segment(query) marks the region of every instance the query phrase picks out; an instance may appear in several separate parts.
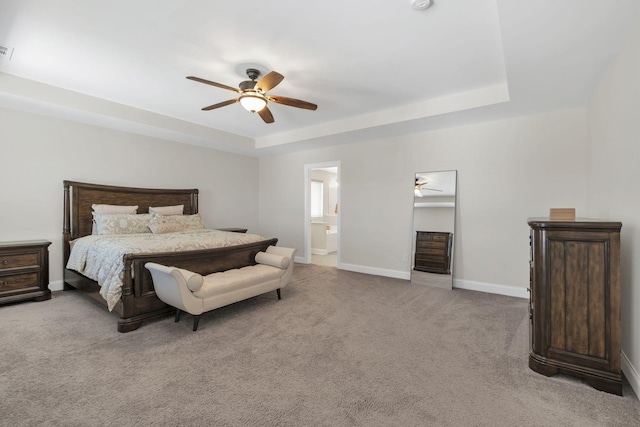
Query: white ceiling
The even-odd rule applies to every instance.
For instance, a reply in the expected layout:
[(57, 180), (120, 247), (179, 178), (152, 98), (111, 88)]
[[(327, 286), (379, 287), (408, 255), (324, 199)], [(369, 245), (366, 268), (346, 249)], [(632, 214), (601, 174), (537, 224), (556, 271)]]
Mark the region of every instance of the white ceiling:
[[(0, 60), (0, 106), (27, 110), (173, 140), (256, 156), (394, 136), (442, 127), (585, 105), (599, 80), (640, 19), (640, 2), (633, 0), (437, 0), (427, 11), (412, 10), (408, 0), (337, 1), (262, 0), (134, 0), (0, 0), (0, 46), (14, 48), (11, 59)], [(280, 72), (286, 79), (269, 93), (317, 103), (317, 112), (269, 103), (276, 123), (267, 124), (237, 104), (205, 112), (200, 108), (238, 96), (233, 92), (185, 79), (189, 74), (235, 87), (246, 78), (244, 71), (250, 65)]]

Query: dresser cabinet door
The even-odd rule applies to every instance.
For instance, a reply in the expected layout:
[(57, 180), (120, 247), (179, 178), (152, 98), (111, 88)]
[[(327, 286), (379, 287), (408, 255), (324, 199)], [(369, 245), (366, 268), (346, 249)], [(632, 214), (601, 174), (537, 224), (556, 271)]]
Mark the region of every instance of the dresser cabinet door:
[(613, 293), (609, 273), (610, 269), (609, 262), (611, 249), (609, 233), (591, 233), (587, 236), (579, 233), (563, 232), (548, 232), (549, 264), (548, 281), (549, 291), (548, 296), (549, 326), (547, 330), (547, 355), (557, 360), (597, 369), (609, 369), (619, 362), (618, 357), (614, 357), (611, 346), (612, 340), (611, 330), (613, 318), (611, 297)]

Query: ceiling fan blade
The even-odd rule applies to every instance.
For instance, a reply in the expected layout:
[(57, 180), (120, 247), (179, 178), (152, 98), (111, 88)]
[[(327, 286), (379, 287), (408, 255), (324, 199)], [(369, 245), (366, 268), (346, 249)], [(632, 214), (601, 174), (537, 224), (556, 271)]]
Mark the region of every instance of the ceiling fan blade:
[(426, 188), (421, 186), (421, 190), (425, 190), (432, 191), (442, 192), (444, 190), (432, 188)]
[(284, 76), (274, 71), (272, 71), (267, 74), (258, 80), (255, 86), (255, 89), (261, 90), (263, 93), (269, 91), (280, 83), (284, 78)]
[(317, 110), (317, 105), (312, 103), (292, 98), (285, 97), (279, 96), (267, 96), (268, 100), (275, 103), (311, 110)]
[(191, 80), (210, 85), (240, 93), (240, 90), (236, 88), (215, 82), (204, 79), (197, 77), (191, 76), (187, 76), (186, 78)]
[(258, 113), (265, 123), (273, 123), (274, 119), (272, 114), (266, 105), (264, 108), (259, 111), (258, 112)]
[(233, 104), (239, 101), (237, 100), (239, 99), (232, 99), (226, 101), (215, 104), (202, 108), (203, 111), (207, 111), (219, 108), (225, 106)]

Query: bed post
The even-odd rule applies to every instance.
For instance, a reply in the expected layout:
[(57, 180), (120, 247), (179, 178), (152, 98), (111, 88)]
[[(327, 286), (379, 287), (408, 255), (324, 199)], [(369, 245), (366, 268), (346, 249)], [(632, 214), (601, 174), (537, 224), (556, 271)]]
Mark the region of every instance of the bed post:
[(198, 194), (199, 190), (195, 188), (192, 194), (191, 209), (191, 214), (194, 214), (199, 212), (198, 199)]
[[(70, 206), (69, 181), (65, 180), (63, 182), (64, 191), (63, 222), (63, 237), (62, 241), (63, 247), (63, 272), (65, 271), (66, 265), (70, 255), (70, 247), (69, 243), (70, 239)], [(73, 288), (67, 284), (63, 276), (63, 290), (68, 290)]]

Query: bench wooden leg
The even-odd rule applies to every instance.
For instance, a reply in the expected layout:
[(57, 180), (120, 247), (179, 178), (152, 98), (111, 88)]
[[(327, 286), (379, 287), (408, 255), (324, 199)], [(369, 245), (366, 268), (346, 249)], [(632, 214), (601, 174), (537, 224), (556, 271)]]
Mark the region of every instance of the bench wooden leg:
[(277, 289), (276, 289), (278, 300), (282, 299), (281, 298), (281, 295), (280, 288), (279, 288)]
[(200, 315), (196, 315), (195, 314), (194, 319), (193, 331), (195, 331), (197, 330), (200, 318)]
[(175, 320), (175, 322), (179, 322), (181, 311), (180, 309), (176, 309)]

